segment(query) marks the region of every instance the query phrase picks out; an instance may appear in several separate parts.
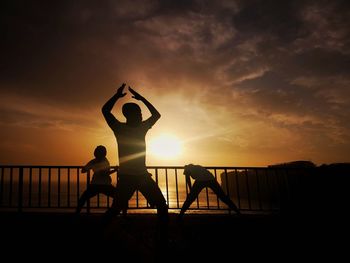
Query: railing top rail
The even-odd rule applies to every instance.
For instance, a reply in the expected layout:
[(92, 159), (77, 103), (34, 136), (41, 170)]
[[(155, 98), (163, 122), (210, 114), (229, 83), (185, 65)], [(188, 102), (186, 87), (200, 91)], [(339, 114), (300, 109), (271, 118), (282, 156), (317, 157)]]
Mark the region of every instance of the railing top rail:
[(73, 165), (69, 166), (59, 165), (0, 165), (0, 168), (81, 168), (84, 166), (82, 165)]
[[(252, 169), (250, 170), (259, 169), (267, 169), (271, 170), (278, 169), (313, 169), (318, 167), (300, 167), (278, 166), (264, 166), (266, 167), (258, 166), (203, 166), (208, 169), (237, 170)], [(82, 165), (29, 165), (0, 165), (0, 168), (53, 168), (74, 169), (81, 168), (84, 166)], [(147, 166), (147, 169), (184, 169), (184, 166), (157, 166), (151, 165), (153, 166)], [(118, 166), (112, 166), (110, 167), (116, 168), (120, 167)]]

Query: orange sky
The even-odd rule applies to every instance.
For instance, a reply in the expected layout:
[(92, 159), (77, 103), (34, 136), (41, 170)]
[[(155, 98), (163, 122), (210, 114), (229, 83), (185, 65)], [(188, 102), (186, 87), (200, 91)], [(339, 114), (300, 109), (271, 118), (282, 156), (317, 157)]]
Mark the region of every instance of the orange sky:
[[(91, 159), (95, 145), (106, 145), (111, 165), (118, 164), (115, 138), (102, 116), (100, 108), (124, 81), (146, 97), (162, 114), (161, 120), (148, 132), (147, 142), (163, 134), (173, 134), (183, 142), (182, 156), (169, 160), (163, 160), (148, 153), (147, 165), (181, 165), (192, 163), (214, 166), (259, 166), (295, 160), (309, 160), (317, 164), (349, 161), (350, 143), (350, 110), (349, 20), (340, 1), (324, 4), (297, 3), (287, 7), (279, 3), (257, 1), (249, 4), (243, 1), (215, 1), (215, 4), (193, 2), (186, 4), (152, 1), (110, 3), (96, 7), (94, 3), (72, 4), (68, 2), (40, 5), (25, 3), (21, 6), (9, 5), (1, 21), (6, 26), (5, 38), (0, 44), (2, 54), (0, 80), (0, 164), (82, 165)], [(122, 120), (119, 103), (113, 111)], [(122, 102), (132, 100), (129, 94)], [(144, 117), (148, 116), (148, 111), (144, 108)]]

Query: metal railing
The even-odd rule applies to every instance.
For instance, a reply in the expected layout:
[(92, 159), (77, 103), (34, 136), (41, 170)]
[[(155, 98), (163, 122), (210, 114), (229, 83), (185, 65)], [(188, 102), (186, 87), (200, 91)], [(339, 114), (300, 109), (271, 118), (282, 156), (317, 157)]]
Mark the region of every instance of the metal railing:
[[(0, 170), (0, 211), (5, 210), (22, 211), (26, 210), (43, 211), (72, 210), (76, 208), (79, 198), (90, 182), (91, 173), (81, 174), (81, 166), (59, 166), (1, 165)], [(305, 170), (296, 172), (295, 169), (262, 167), (206, 167), (215, 177), (224, 190), (243, 212), (278, 212), (283, 202), (291, 197), (290, 186), (300, 183), (300, 175), (305, 174)], [(148, 170), (162, 191), (170, 210), (180, 210), (183, 203), (188, 193), (182, 166), (148, 166)], [(229, 212), (228, 208), (211, 190), (206, 188), (200, 194), (189, 210), (207, 213), (218, 212)], [(84, 207), (86, 212), (105, 211), (112, 202), (111, 198), (98, 193), (98, 195), (90, 199)], [(152, 210), (144, 197), (137, 190), (129, 201), (129, 210), (141, 209)], [(117, 172), (111, 175), (113, 184), (117, 184)]]

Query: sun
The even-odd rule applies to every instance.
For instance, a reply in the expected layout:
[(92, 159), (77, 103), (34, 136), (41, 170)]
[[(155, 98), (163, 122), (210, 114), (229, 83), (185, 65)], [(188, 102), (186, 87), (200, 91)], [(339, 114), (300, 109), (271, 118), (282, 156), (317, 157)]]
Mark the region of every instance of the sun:
[(164, 134), (152, 139), (149, 143), (149, 147), (148, 145), (151, 154), (163, 159), (173, 159), (179, 156), (181, 152), (182, 148), (182, 144), (181, 142), (176, 136), (168, 134)]

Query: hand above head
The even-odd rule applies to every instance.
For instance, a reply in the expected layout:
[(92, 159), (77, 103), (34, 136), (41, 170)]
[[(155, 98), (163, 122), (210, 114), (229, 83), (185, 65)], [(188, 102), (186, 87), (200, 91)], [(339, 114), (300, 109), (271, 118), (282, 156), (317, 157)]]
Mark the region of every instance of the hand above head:
[(119, 97), (123, 97), (127, 94), (125, 93), (123, 93), (123, 91), (125, 87), (126, 84), (124, 83), (118, 88), (117, 92), (117, 96)]
[(129, 91), (133, 94), (132, 98), (135, 98), (137, 100), (142, 100), (143, 98), (139, 93), (134, 90), (129, 86)]

